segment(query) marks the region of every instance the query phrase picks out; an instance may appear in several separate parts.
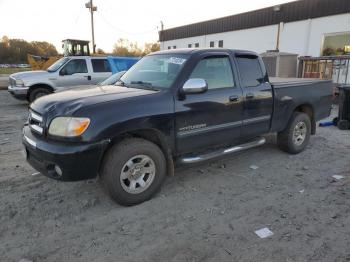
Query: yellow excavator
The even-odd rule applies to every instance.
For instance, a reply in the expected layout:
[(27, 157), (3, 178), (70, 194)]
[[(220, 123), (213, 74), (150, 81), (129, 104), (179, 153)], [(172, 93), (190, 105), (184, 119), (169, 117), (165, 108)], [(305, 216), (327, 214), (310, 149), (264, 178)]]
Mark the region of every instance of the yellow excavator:
[[(63, 55), (64, 56), (89, 56), (90, 54), (89, 45), (89, 41), (84, 40), (70, 39), (66, 39), (62, 41)], [(27, 56), (28, 62), (31, 66), (32, 71), (33, 70), (44, 70), (46, 69), (55, 62), (63, 56), (58, 56), (46, 57), (29, 54)]]

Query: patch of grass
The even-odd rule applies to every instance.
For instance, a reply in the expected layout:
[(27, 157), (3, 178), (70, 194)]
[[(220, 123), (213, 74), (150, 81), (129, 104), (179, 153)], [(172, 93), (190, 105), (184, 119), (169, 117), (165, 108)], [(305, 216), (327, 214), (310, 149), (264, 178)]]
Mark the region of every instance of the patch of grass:
[(0, 68), (0, 74), (12, 74), (18, 72), (29, 71), (32, 69), (28, 68)]

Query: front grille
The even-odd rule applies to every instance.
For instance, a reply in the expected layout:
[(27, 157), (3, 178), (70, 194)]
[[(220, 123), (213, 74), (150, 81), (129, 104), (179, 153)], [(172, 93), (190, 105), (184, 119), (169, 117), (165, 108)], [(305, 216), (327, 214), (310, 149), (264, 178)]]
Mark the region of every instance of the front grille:
[(28, 120), (30, 128), (35, 132), (39, 134), (43, 134), (43, 119), (41, 115), (37, 113), (32, 111), (33, 110), (29, 110), (29, 118)]

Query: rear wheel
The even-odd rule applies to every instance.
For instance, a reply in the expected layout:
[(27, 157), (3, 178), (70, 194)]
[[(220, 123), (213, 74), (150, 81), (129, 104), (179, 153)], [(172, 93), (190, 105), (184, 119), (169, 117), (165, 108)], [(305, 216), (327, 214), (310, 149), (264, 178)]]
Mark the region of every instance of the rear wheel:
[(311, 122), (310, 118), (307, 114), (299, 112), (294, 112), (285, 130), (284, 130), (278, 134), (277, 139), (278, 145), (282, 150), (292, 154), (297, 154), (303, 151), (306, 147), (309, 141), (311, 133)]
[(31, 91), (30, 91), (28, 99), (30, 103), (34, 101), (40, 97), (47, 95), (53, 92), (51, 92), (51, 91), (45, 88), (39, 87), (41, 88), (36, 88)]
[(150, 199), (160, 188), (164, 180), (166, 173), (166, 161), (164, 155), (159, 147), (153, 143), (143, 139), (137, 138), (130, 139), (126, 139), (111, 148), (108, 152), (104, 160), (101, 172), (102, 181), (110, 196), (117, 202), (122, 205), (128, 206), (138, 204)]
[(350, 129), (350, 122), (347, 120), (342, 120), (338, 121), (337, 125), (340, 130), (346, 130)]

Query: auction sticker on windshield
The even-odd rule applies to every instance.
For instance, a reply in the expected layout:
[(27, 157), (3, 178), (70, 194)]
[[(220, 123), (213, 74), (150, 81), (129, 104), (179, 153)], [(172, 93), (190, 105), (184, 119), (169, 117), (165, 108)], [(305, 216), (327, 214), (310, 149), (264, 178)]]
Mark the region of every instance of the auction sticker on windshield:
[(171, 63), (181, 65), (186, 61), (186, 59), (175, 57), (170, 57), (168, 61), (168, 63)]

